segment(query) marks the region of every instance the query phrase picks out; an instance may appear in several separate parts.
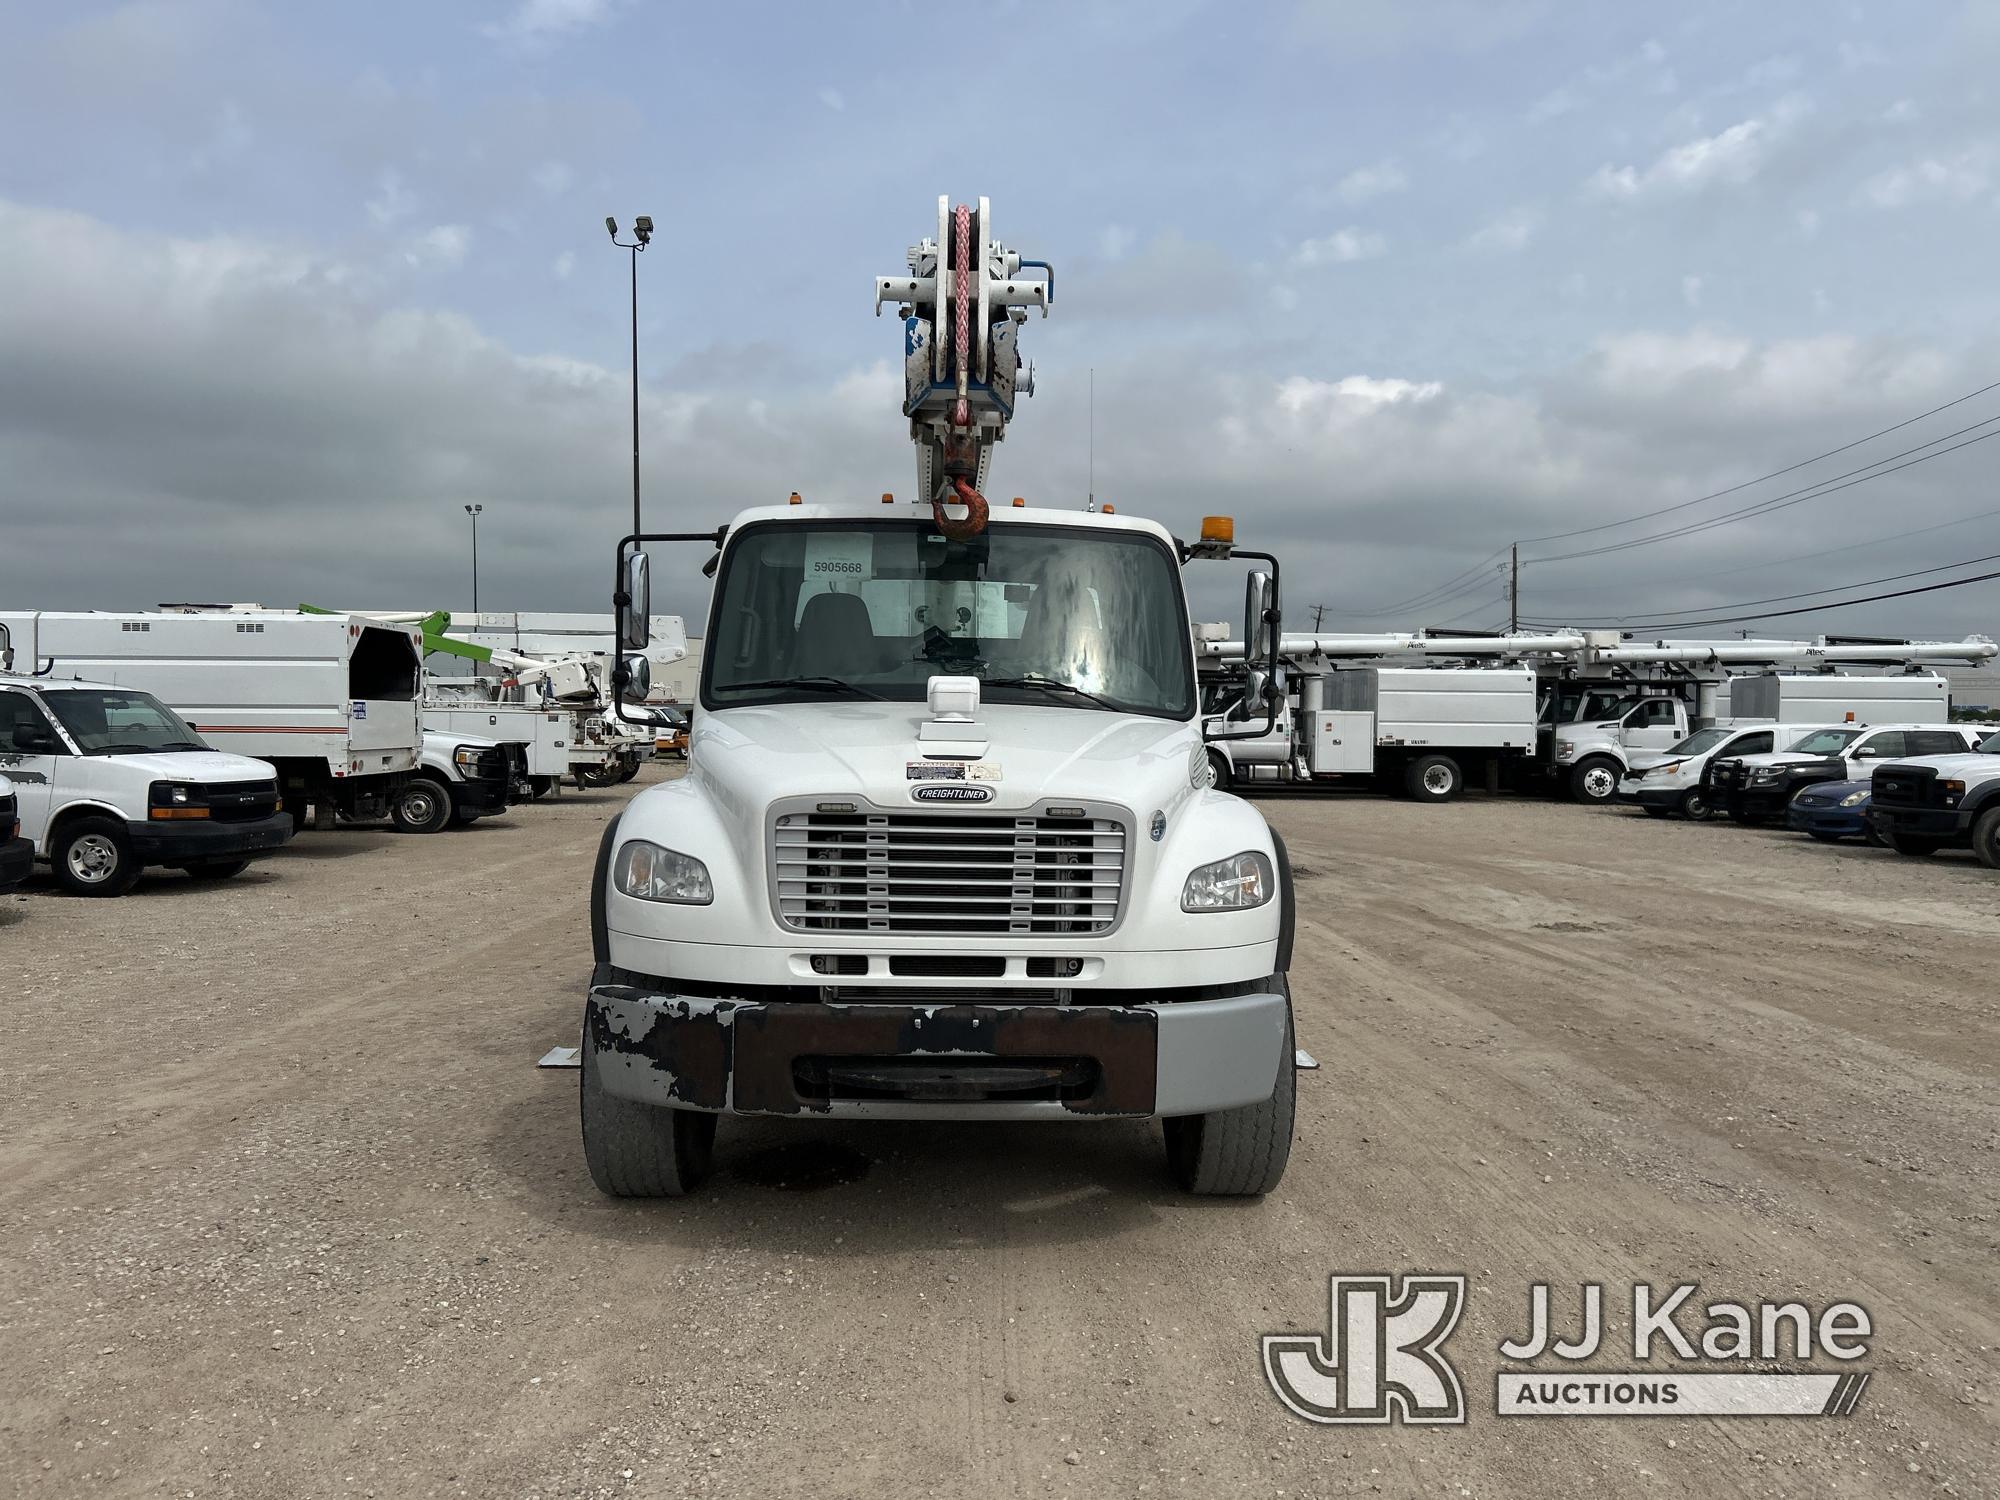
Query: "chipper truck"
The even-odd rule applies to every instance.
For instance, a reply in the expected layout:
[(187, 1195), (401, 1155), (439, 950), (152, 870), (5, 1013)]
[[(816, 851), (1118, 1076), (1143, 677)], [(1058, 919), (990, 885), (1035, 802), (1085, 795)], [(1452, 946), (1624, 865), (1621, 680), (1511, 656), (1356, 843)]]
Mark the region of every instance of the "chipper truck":
[(1250, 804), (1212, 787), (1181, 568), (1198, 561), (1248, 559), (1245, 639), (1260, 643), (1247, 677), (1263, 718), (1240, 732), (1270, 733), (1279, 618), (1276, 559), (1235, 548), (1231, 520), (1212, 516), (1191, 541), (1152, 521), (1099, 509), (989, 504), (982, 493), (992, 452), (1027, 385), (1014, 339), (1029, 310), (1049, 307), (1053, 273), (996, 243), (984, 199), (975, 206), (939, 203), (938, 235), (910, 251), (908, 274), (878, 281), (877, 300), (902, 307), (906, 403), (919, 466), (915, 499), (802, 499), (745, 511), (715, 531), (624, 537), (617, 566), (618, 685), (646, 644), (648, 547), (688, 541), (709, 550), (714, 581), (687, 775), (634, 796), (603, 834), (590, 901), (595, 961), (581, 1043), (581, 1135), (592, 1179), (612, 1195), (681, 1195), (707, 1175), (720, 1115), (966, 1121), (1161, 1120), (1171, 1175), (1194, 1194), (1262, 1194), (1280, 1181), (1293, 1137), (1294, 1054), (1288, 977), (1295, 907), (1284, 845)]

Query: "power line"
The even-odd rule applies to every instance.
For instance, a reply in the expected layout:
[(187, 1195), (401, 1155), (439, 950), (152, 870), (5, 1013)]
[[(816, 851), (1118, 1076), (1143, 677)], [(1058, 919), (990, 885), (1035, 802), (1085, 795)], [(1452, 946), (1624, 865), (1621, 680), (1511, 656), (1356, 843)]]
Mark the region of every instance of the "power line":
[(1346, 615), (1366, 617), (1400, 612), (1434, 602), (1432, 596), (1446, 593), (1462, 581), (1470, 579), (1506, 555), (1508, 549), (1504, 548), (1482, 559), (1479, 563), (1438, 585), (1390, 605), (1368, 608), (1355, 608), (1342, 611)]
[(1720, 617), (1654, 623), (1635, 628), (1667, 631), (1777, 618), (1824, 611), (1945, 590), (2000, 578), (2000, 571), (1993, 571), (1964, 578), (1858, 598), (1776, 611)]
[[(1598, 556), (1707, 531), (1743, 519), (1768, 514), (1811, 499), (1817, 499), (1935, 459), (1977, 443), (2000, 437), (1998, 429), (1870, 474), (1863, 471), (1922, 450), (1928, 443), (1833, 478), (1848, 480), (1844, 483), (1822, 482), (1763, 501), (1749, 507), (1655, 535), (1532, 560), (1539, 564)], [(1999, 420), (2000, 415), (1945, 436), (1957, 436)]]
[(1714, 500), (1795, 471), (1857, 447), (1982, 395), (2000, 388), (1999, 380), (1931, 409), (1846, 444), (1738, 484), (1680, 503), (1614, 521), (1554, 534), (1520, 539), (1523, 544), (1560, 540), (1610, 529), (1673, 513)]
[[(1971, 566), (1990, 561), (2000, 561), (2000, 552), (1884, 577), (1856, 581), (1790, 594), (1707, 606), (1713, 609), (1736, 609), (1770, 603), (1782, 603), (1891, 582), (1901, 581), (1963, 566)], [(1611, 620), (1638, 628), (1651, 628), (1650, 620), (1663, 613), (1687, 613), (1683, 610), (1670, 612), (1637, 612), (1633, 614), (1610, 616)]]

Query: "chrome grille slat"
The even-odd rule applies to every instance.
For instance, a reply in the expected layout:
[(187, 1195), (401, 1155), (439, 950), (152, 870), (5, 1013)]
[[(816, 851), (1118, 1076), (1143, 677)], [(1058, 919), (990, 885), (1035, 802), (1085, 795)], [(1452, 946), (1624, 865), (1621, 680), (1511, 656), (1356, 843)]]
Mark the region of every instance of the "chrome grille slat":
[(770, 853), (773, 893), (781, 923), (796, 931), (1007, 935), (1088, 935), (1110, 931), (1122, 911), (1127, 837), (1125, 824), (1110, 818), (1012, 814), (834, 813), (782, 813), (773, 826)]

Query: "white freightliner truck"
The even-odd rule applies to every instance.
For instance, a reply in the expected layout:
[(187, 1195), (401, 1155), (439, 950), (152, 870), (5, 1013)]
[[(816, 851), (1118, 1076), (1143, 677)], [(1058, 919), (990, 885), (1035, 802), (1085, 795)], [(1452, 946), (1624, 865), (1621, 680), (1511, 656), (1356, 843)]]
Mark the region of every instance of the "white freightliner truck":
[[(693, 540), (719, 548), (687, 776), (640, 792), (604, 832), (591, 899), (595, 968), (583, 1023), (581, 1097), (585, 1158), (600, 1189), (622, 1195), (681, 1194), (705, 1176), (719, 1114), (992, 1121), (1162, 1118), (1172, 1173), (1193, 1193), (1260, 1194), (1277, 1184), (1290, 1151), (1294, 1081), (1288, 984), (1293, 902), (1284, 847), (1251, 805), (1210, 787), (1181, 566), (1236, 555), (1228, 522), (1213, 517), (1190, 546), (1137, 517), (1022, 506), (990, 510), (975, 486), (1013, 403), (1015, 308), (1045, 302), (1047, 282), (1017, 279), (1027, 264), (988, 239), (986, 203), (941, 213), (942, 237), (911, 252), (911, 277), (885, 279), (904, 313), (920, 500), (752, 508), (715, 533), (627, 537), (619, 548), (620, 651), (645, 649), (646, 544)], [(1274, 642), (1278, 618), (1275, 573), (1252, 573), (1246, 639)]]
[(420, 758), (422, 675), (417, 632), (410, 626), (336, 614), (168, 609), (148, 613), (0, 613), (21, 658), (50, 664), (50, 674), (143, 689), (177, 712), (215, 749), (264, 761), (276, 768), (286, 809), (302, 825), (315, 805), (356, 820), (387, 817), (393, 795)]

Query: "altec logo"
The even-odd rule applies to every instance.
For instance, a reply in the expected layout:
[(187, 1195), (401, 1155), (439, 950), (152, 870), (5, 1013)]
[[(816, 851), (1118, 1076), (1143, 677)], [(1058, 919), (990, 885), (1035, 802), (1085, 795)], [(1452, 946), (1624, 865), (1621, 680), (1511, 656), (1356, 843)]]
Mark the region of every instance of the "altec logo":
[(1463, 1275), (1404, 1275), (1399, 1291), (1389, 1274), (1334, 1275), (1330, 1279), (1329, 1336), (1289, 1334), (1265, 1335), (1262, 1341), (1265, 1372), (1280, 1400), (1296, 1414), (1316, 1423), (1386, 1424), (1394, 1420), (1415, 1424), (1462, 1424), (1466, 1421), (1464, 1396), (1456, 1370), (1438, 1351), (1463, 1314), (1467, 1282)]

